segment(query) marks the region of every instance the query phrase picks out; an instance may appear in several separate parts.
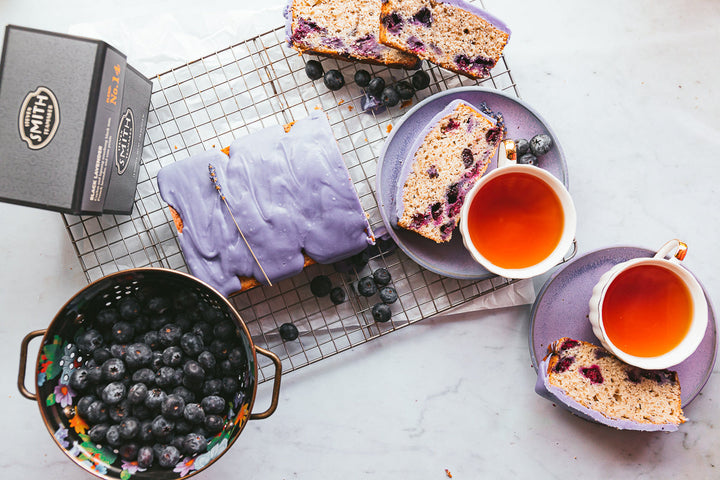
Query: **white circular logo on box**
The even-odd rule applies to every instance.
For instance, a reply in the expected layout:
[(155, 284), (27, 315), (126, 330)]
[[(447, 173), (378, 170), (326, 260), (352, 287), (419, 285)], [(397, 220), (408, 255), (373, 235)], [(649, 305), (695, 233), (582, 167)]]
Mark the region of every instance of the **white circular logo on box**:
[(60, 121), (60, 113), (58, 101), (53, 92), (48, 87), (40, 86), (34, 91), (27, 94), (20, 109), (18, 122), (20, 136), (27, 144), (30, 149), (34, 150), (38, 150), (43, 148), (49, 144), (53, 138), (58, 128)]

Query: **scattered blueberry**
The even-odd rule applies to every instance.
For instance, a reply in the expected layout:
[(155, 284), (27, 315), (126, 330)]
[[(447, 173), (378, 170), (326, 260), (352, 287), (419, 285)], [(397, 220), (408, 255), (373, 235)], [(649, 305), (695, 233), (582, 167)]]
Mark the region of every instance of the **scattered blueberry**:
[(383, 78), (379, 77), (374, 77), (369, 83), (367, 87), (367, 93), (372, 96), (379, 99), (382, 93), (385, 88), (385, 82)]
[(383, 105), (390, 107), (397, 105), (399, 103), (400, 97), (397, 90), (392, 86), (388, 86), (383, 89), (381, 94), (380, 99)]
[(100, 400), (96, 400), (88, 407), (87, 414), (87, 420), (95, 424), (102, 423), (108, 420), (109, 418), (107, 405)]
[(120, 382), (111, 382), (103, 389), (102, 394), (102, 399), (105, 404), (109, 405), (113, 405), (118, 403), (124, 399), (126, 395), (126, 388), (124, 384)]
[(430, 77), (426, 72), (422, 70), (418, 70), (412, 75), (411, 80), (413, 87), (417, 90), (422, 90), (428, 87), (430, 83)]
[(124, 439), (131, 439), (135, 438), (138, 434), (140, 430), (140, 423), (137, 419), (132, 417), (128, 417), (123, 420), (119, 423), (119, 430), (120, 436)]
[(148, 365), (152, 359), (152, 350), (146, 343), (134, 343), (129, 345), (126, 351), (125, 361), (128, 367), (134, 369)]
[(86, 389), (89, 385), (88, 373), (88, 369), (84, 367), (80, 367), (73, 369), (70, 375), (69, 382), (70, 387), (76, 392), (80, 392)]
[(325, 275), (318, 275), (311, 280), (310, 285), (310, 289), (313, 294), (318, 297), (323, 297), (328, 295), (332, 289), (332, 285), (330, 279)]
[(194, 424), (200, 424), (204, 423), (205, 417), (205, 412), (199, 404), (195, 403), (190, 403), (185, 406), (183, 413), (183, 417), (188, 421)]
[(101, 443), (105, 441), (107, 432), (110, 426), (106, 424), (96, 424), (88, 430), (88, 435), (91, 441), (95, 443)]
[(193, 357), (197, 357), (204, 349), (204, 345), (202, 339), (198, 336), (192, 333), (186, 333), (182, 335), (180, 341), (180, 345), (182, 349), (188, 356)]
[(299, 332), (297, 328), (294, 324), (290, 323), (284, 323), (279, 327), (279, 331), (281, 338), (285, 341), (292, 341), (298, 338)]
[(175, 426), (174, 423), (162, 415), (158, 415), (152, 422), (152, 430), (153, 434), (156, 438), (161, 440), (169, 438), (170, 435), (174, 429)]
[(526, 153), (518, 158), (517, 161), (518, 164), (524, 164), (537, 166), (538, 165), (538, 161), (536, 156), (531, 153)]
[(160, 453), (158, 457), (158, 462), (161, 467), (168, 468), (175, 467), (181, 458), (181, 454), (179, 450), (174, 446), (168, 445), (163, 448)]
[(334, 287), (330, 292), (330, 298), (334, 305), (338, 305), (344, 303), (347, 297), (345, 290), (341, 287)]
[(373, 272), (373, 280), (377, 286), (384, 286), (389, 284), (391, 280), (391, 276), (389, 272), (386, 268), (379, 268)]
[(148, 446), (143, 446), (139, 448), (137, 458), (137, 463), (140, 468), (144, 468), (146, 469), (152, 465), (154, 460), (154, 456), (152, 447)]
[(391, 311), (389, 305), (382, 303), (377, 303), (372, 307), (371, 311), (373, 318), (376, 322), (380, 322), (383, 323), (389, 321), (391, 317)]
[(375, 294), (377, 290), (377, 287), (373, 279), (373, 277), (369, 276), (365, 276), (360, 279), (357, 285), (357, 289), (360, 294), (366, 297), (369, 297)]
[(205, 413), (212, 414), (219, 414), (223, 412), (226, 407), (226, 402), (222, 397), (215, 395), (211, 395), (202, 399), (200, 405)]
[(386, 304), (391, 304), (397, 301), (398, 297), (396, 292), (394, 288), (389, 286), (385, 286), (379, 290), (379, 296), (382, 302)]
[(354, 81), (359, 87), (364, 88), (368, 86), (371, 80), (371, 76), (369, 72), (361, 69), (357, 71), (354, 75)]
[(184, 357), (183, 350), (178, 346), (173, 345), (168, 347), (163, 350), (162, 355), (162, 361), (165, 366), (174, 367), (180, 366), (183, 362)]
[(191, 455), (201, 453), (207, 451), (207, 445), (208, 447), (207, 439), (202, 435), (195, 433), (191, 433), (184, 437), (183, 444), (183, 450), (187, 455)]
[(130, 403), (134, 405), (138, 405), (144, 403), (148, 393), (148, 387), (143, 383), (136, 383), (131, 386), (127, 393), (127, 398)]
[(345, 81), (343, 76), (341, 72), (337, 70), (333, 69), (326, 72), (323, 78), (323, 82), (327, 88), (333, 91), (339, 90), (341, 88), (345, 85)]
[(161, 404), (161, 412), (164, 417), (172, 419), (178, 419), (182, 417), (184, 412), (185, 407), (185, 403), (183, 399), (179, 396), (174, 394), (169, 394)]
[(396, 84), (395, 88), (401, 100), (407, 100), (412, 98), (415, 92), (415, 90), (409, 82), (405, 81), (401, 81)]
[(224, 421), (222, 417), (218, 415), (207, 415), (205, 419), (204, 425), (208, 432), (213, 433), (217, 433), (221, 431), (224, 425)]
[(547, 153), (552, 147), (553, 142), (550, 136), (546, 134), (538, 134), (533, 137), (530, 141), (530, 149), (532, 153), (536, 156), (541, 156)]
[(324, 71), (322, 65), (319, 61), (315, 60), (309, 60), (305, 66), (305, 72), (308, 77), (312, 80), (316, 80), (323, 77)]
[(516, 139), (515, 142), (516, 150), (518, 158), (523, 155), (530, 152), (530, 144), (526, 139), (522, 138), (523, 139)]

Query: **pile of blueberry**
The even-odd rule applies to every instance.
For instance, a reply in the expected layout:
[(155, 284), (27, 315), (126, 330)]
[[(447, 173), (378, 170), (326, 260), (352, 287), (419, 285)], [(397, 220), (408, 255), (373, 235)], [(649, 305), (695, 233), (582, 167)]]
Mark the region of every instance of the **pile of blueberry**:
[(517, 161), (518, 164), (528, 164), (536, 166), (538, 165), (538, 158), (549, 152), (553, 145), (552, 138), (546, 134), (539, 134), (532, 137), (530, 141), (523, 139), (519, 139), (515, 140), (516, 147)]
[(174, 468), (182, 457), (207, 452), (208, 440), (223, 430), (229, 406), (242, 395), (249, 382), (247, 354), (237, 333), (236, 325), (219, 310), (205, 302), (193, 291), (184, 291), (172, 296), (151, 296), (146, 299), (141, 295), (125, 296), (114, 305), (100, 310), (87, 330), (80, 332), (75, 340), (79, 352), (86, 360), (71, 372), (68, 385), (79, 394), (75, 412), (90, 425), (88, 434), (92, 442), (115, 449), (124, 460), (136, 462), (142, 469), (157, 464), (165, 468)]
[(358, 293), (366, 297), (371, 297), (377, 293), (381, 301), (372, 306), (371, 311), (374, 321), (383, 323), (389, 321), (391, 317), (391, 311), (390, 304), (396, 302), (398, 298), (395, 288), (389, 285), (392, 279), (390, 274), (386, 268), (379, 268), (373, 272), (371, 276), (364, 276), (358, 281), (357, 288)]
[[(372, 77), (368, 71), (361, 69), (354, 74), (354, 82), (366, 92), (362, 100), (362, 106), (363, 110), (374, 108), (379, 106), (392, 107), (396, 105), (402, 100), (410, 100), (416, 91), (427, 88), (430, 83), (430, 77), (425, 71), (419, 70), (413, 73), (409, 80), (403, 80), (388, 86), (382, 77)], [(339, 70), (332, 69), (325, 72), (320, 62), (316, 60), (309, 60), (305, 66), (306, 75), (312, 80), (323, 78), (324, 85), (333, 92), (345, 86), (345, 78)]]

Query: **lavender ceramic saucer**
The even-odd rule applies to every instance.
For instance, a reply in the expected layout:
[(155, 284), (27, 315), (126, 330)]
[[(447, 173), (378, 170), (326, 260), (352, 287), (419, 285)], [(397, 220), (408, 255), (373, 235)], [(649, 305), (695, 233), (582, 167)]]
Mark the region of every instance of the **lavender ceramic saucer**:
[[(400, 248), (414, 261), (428, 270), (448, 277), (474, 280), (490, 278), (495, 276), (474, 260), (464, 247), (459, 229), (454, 232), (452, 240), (444, 244), (440, 244), (397, 226), (395, 195), (403, 162), (410, 161), (410, 149), (416, 138), (433, 117), (454, 100), (462, 99), (475, 106), (485, 103), (492, 111), (503, 115), (507, 129), (507, 138), (514, 139), (524, 138), (528, 140), (538, 133), (546, 133), (552, 137), (554, 145), (550, 152), (539, 158), (539, 166), (557, 176), (568, 188), (568, 177), (564, 154), (557, 138), (545, 120), (532, 108), (517, 98), (493, 89), (481, 87), (461, 87), (439, 93), (425, 99), (408, 111), (394, 128), (386, 140), (378, 161), (376, 180), (376, 192), (380, 213), (388, 232)], [(498, 159), (494, 159), (488, 168), (487, 173), (496, 168)]]
[[(529, 336), (529, 344), (532, 362), (535, 370), (546, 353), (547, 347), (550, 343), (564, 336), (600, 345), (599, 340), (594, 335), (588, 318), (589, 312), (588, 302), (591, 297), (593, 288), (600, 278), (602, 274), (617, 264), (635, 258), (653, 256), (655, 252), (647, 249), (634, 247), (612, 247), (590, 252), (573, 260), (554, 273), (547, 281), (539, 293), (531, 311), (531, 320)], [(705, 335), (699, 347), (688, 359), (670, 369), (678, 373), (681, 389), (681, 398), (683, 407), (687, 406), (699, 393), (709, 379), (714, 365), (718, 347), (716, 323), (710, 300), (705, 292), (708, 304), (708, 324)]]

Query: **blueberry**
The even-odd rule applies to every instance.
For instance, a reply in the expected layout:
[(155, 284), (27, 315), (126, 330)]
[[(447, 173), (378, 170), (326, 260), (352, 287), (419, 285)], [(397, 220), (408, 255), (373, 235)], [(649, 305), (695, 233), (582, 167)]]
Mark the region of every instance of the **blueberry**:
[(516, 151), (518, 158), (523, 155), (530, 152), (530, 144), (527, 140), (523, 138), (524, 139), (516, 139), (515, 141)]
[(175, 421), (175, 430), (176, 434), (185, 435), (190, 433), (193, 429), (194, 425), (187, 421), (183, 417)]
[(137, 435), (137, 439), (142, 443), (147, 444), (153, 441), (154, 437), (152, 433), (152, 420), (148, 419), (144, 419), (146, 420), (141, 421), (139, 431)]
[(121, 344), (123, 344), (132, 341), (134, 334), (134, 328), (131, 323), (124, 321), (119, 321), (112, 326), (112, 336), (113, 340)]
[(137, 418), (142, 421), (149, 420), (154, 416), (154, 412), (147, 407), (144, 403), (132, 406), (132, 410), (131, 413), (133, 417)]
[(172, 306), (172, 302), (168, 298), (164, 297), (154, 297), (147, 301), (147, 308), (151, 313), (158, 314), (162, 314), (167, 312)]
[(114, 324), (120, 320), (120, 316), (116, 309), (108, 308), (98, 312), (95, 319), (97, 324), (101, 327), (110, 329)]
[(318, 275), (313, 278), (310, 283), (310, 289), (313, 294), (318, 297), (323, 297), (328, 295), (332, 287), (331, 281), (329, 277), (325, 275)]
[(195, 394), (184, 386), (181, 385), (174, 388), (171, 393), (181, 397), (185, 402), (186, 404), (195, 402)]
[(285, 341), (292, 341), (298, 338), (299, 332), (297, 328), (294, 324), (290, 323), (284, 323), (279, 327), (279, 331), (281, 338)]
[(169, 394), (161, 404), (161, 414), (167, 418), (177, 419), (182, 417), (185, 406), (185, 402), (182, 397), (174, 394)]
[(139, 450), (139, 446), (134, 443), (127, 443), (122, 445), (121, 445), (118, 451), (119, 456), (124, 460), (131, 462), (135, 460), (137, 456)]
[(222, 393), (222, 379), (209, 379), (204, 382), (202, 386), (202, 393), (204, 396), (219, 395)]
[(149, 390), (145, 399), (144, 404), (147, 407), (152, 410), (159, 410), (163, 402), (167, 396), (166, 392), (160, 388), (154, 388)]
[(328, 71), (325, 74), (323, 78), (324, 83), (327, 88), (333, 91), (338, 90), (344, 86), (345, 82), (344, 78), (341, 72), (337, 70), (333, 69)]
[(121, 437), (126, 440), (135, 438), (140, 431), (140, 421), (133, 417), (127, 417), (119, 423), (119, 428)]
[(193, 325), (190, 331), (201, 338), (205, 341), (209, 342), (213, 334), (213, 327), (209, 323), (204, 321), (200, 321)]
[(473, 165), (474, 161), (474, 156), (470, 148), (464, 148), (461, 153), (461, 157), (463, 161), (463, 164), (466, 169), (471, 167)]
[(181, 456), (180, 451), (174, 446), (169, 445), (162, 448), (158, 457), (158, 463), (161, 467), (166, 468), (170, 468), (176, 466), (180, 460)]
[(360, 69), (355, 73), (354, 78), (355, 83), (360, 87), (363, 88), (367, 87), (370, 83), (371, 77), (370, 73), (365, 70)]
[(79, 392), (84, 391), (89, 385), (88, 373), (88, 369), (82, 366), (72, 370), (69, 379), (69, 385), (74, 391)]
[(413, 74), (411, 78), (412, 84), (415, 90), (420, 90), (424, 89), (428, 87), (430, 83), (430, 77), (425, 71), (419, 70)]
[(180, 345), (182, 349), (188, 356), (195, 357), (200, 354), (203, 350), (204, 346), (202, 338), (192, 333), (186, 333), (182, 335), (180, 341)]
[(517, 163), (520, 164), (525, 164), (537, 166), (538, 165), (538, 161), (536, 156), (531, 153), (526, 153), (518, 158)]
[(205, 428), (211, 433), (217, 433), (221, 431), (224, 425), (224, 420), (222, 416), (212, 414), (206, 416), (204, 424)]
[(183, 413), (183, 417), (188, 421), (194, 424), (199, 424), (204, 423), (205, 417), (205, 413), (203, 409), (200, 404), (194, 403), (189, 403), (185, 405)]
[(185, 290), (176, 293), (173, 298), (173, 305), (177, 311), (184, 311), (189, 310), (195, 307), (199, 302), (199, 297), (197, 293), (193, 291), (189, 290)]
[(163, 326), (158, 332), (160, 344), (166, 347), (169, 346), (178, 344), (182, 335), (182, 331), (179, 326), (173, 323), (171, 323)]
[(430, 27), (432, 23), (432, 16), (429, 8), (423, 6), (413, 17), (414, 21), (423, 25), (426, 27)]
[(145, 384), (149, 386), (154, 385), (155, 381), (155, 372), (148, 368), (141, 368), (134, 372), (132, 376), (132, 381)]
[(388, 86), (383, 89), (380, 98), (381, 102), (387, 107), (391, 107), (396, 105), (399, 103), (400, 97), (397, 90), (392, 86)]
[(374, 97), (379, 99), (382, 93), (385, 88), (385, 82), (383, 78), (379, 77), (375, 77), (368, 83), (367, 90), (368, 94)]
[(94, 350), (92, 354), (92, 357), (98, 365), (102, 365), (108, 359), (112, 358), (112, 354), (109, 349), (105, 347), (101, 347)]
[(191, 312), (178, 312), (175, 316), (173, 322), (180, 329), (182, 333), (188, 331), (191, 329), (194, 322), (193, 315)]
[(89, 435), (91, 441), (95, 443), (104, 443), (106, 439), (106, 435), (109, 428), (109, 425), (102, 423), (96, 424), (92, 426), (88, 432), (88, 437)]
[(365, 276), (360, 279), (357, 286), (358, 293), (366, 297), (369, 297), (375, 294), (377, 290), (377, 288), (374, 282), (373, 277), (369, 276)]
[(155, 350), (157, 351), (153, 351), (153, 356), (151, 362), (148, 368), (154, 372), (156, 372), (164, 365), (162, 357), (162, 353), (163, 352)]
[(373, 306), (371, 310), (373, 318), (376, 322), (386, 322), (390, 320), (391, 316), (391, 312), (390, 308), (387, 304), (383, 303), (378, 303)]
[(247, 362), (247, 357), (245, 351), (242, 347), (235, 347), (229, 351), (228, 356), (228, 360), (231, 364), (233, 368), (238, 369), (238, 370), (244, 367)]
[(391, 276), (389, 272), (386, 268), (379, 268), (373, 272), (373, 279), (374, 283), (378, 286), (384, 286), (389, 284), (391, 280)]
[(415, 90), (409, 82), (405, 81), (401, 81), (396, 84), (395, 88), (401, 100), (407, 100), (412, 98), (415, 92)]
[(144, 343), (133, 343), (127, 347), (125, 361), (128, 367), (132, 369), (148, 365), (152, 359), (152, 349)]
[(162, 366), (156, 373), (155, 378), (155, 384), (159, 387), (168, 387), (175, 386), (175, 372), (174, 368), (166, 366)]
[(152, 424), (152, 432), (156, 439), (168, 439), (174, 429), (174, 422), (173, 422), (162, 415), (158, 415), (153, 419)]
[(144, 403), (148, 393), (148, 389), (145, 383), (136, 383), (131, 386), (127, 393), (127, 398), (129, 402), (133, 405), (138, 405)]
[(127, 345), (125, 344), (112, 344), (110, 347), (110, 351), (113, 357), (122, 360), (125, 358), (127, 350)]
[(218, 370), (221, 375), (232, 376), (236, 375), (238, 373), (235, 368), (233, 368), (229, 360), (225, 359), (221, 361), (220, 361), (218, 365), (219, 366)]
[(216, 357), (216, 360), (221, 360), (227, 358), (227, 354), (229, 350), (228, 343), (221, 339), (217, 338), (210, 343), (208, 348), (211, 353)]
[(102, 369), (100, 365), (96, 365), (91, 367), (89, 366), (87, 367), (88, 373), (87, 377), (89, 383), (94, 385), (99, 383), (102, 379)]
[(197, 361), (193, 360), (189, 360), (184, 363), (183, 370), (186, 379), (190, 379), (205, 380), (205, 371)]
[(108, 405), (108, 414), (110, 418), (114, 421), (118, 423), (129, 417), (131, 417), (132, 413), (132, 406), (127, 400), (123, 400), (115, 405)]
[(530, 149), (532, 153), (536, 156), (541, 156), (547, 153), (551, 149), (553, 144), (552, 140), (550, 136), (546, 134), (538, 134), (533, 137), (530, 141)]
[(334, 287), (330, 292), (330, 298), (333, 304), (337, 305), (341, 304), (345, 301), (347, 297), (346, 293), (344, 289), (340, 287)]
[(97, 397), (93, 395), (85, 395), (78, 400), (76, 407), (77, 412), (82, 418), (87, 420), (88, 416), (88, 411), (90, 406), (93, 402), (97, 401)]
[(209, 414), (221, 414), (225, 410), (226, 404), (225, 400), (221, 397), (216, 395), (211, 395), (203, 398), (200, 405), (204, 411)]
[(106, 404), (99, 400), (96, 400), (88, 407), (87, 412), (87, 416), (86, 420), (94, 424), (105, 422), (109, 419), (108, 408)]
[(305, 72), (308, 77), (312, 80), (316, 80), (323, 77), (324, 71), (322, 65), (319, 61), (315, 60), (309, 60), (305, 66)]
[(163, 350), (162, 355), (162, 361), (165, 366), (173, 367), (180, 366), (183, 362), (184, 359), (183, 350), (178, 346), (173, 345), (168, 347)]
[(105, 404), (110, 405), (114, 405), (120, 402), (125, 398), (126, 394), (126, 389), (125, 385), (121, 382), (112, 382), (105, 386), (102, 392), (102, 399)]
[(382, 302), (386, 304), (391, 304), (397, 301), (398, 297), (396, 292), (394, 288), (389, 286), (385, 286), (379, 290), (379, 296)]
[(120, 429), (118, 425), (111, 425), (106, 432), (106, 442), (110, 445), (115, 447), (120, 446), (122, 442), (122, 438), (120, 434)]
[(237, 378), (233, 377), (223, 377), (222, 380), (222, 394), (226, 396), (227, 398), (231, 398), (235, 393), (239, 391), (240, 387), (240, 384)]
[(135, 320), (139, 316), (141, 311), (141, 307), (140, 303), (134, 296), (128, 296), (121, 299), (118, 303), (118, 310), (121, 317), (125, 320)]
[(138, 467), (146, 469), (152, 465), (154, 461), (154, 456), (152, 447), (146, 445), (139, 448), (137, 456), (137, 461)]
[(222, 339), (226, 339), (235, 336), (235, 330), (236, 330), (235, 326), (232, 322), (228, 321), (224, 321), (214, 326), (213, 331), (216, 338)]
[(92, 329), (86, 332), (78, 337), (76, 343), (79, 350), (84, 353), (91, 353), (102, 346), (104, 340), (102, 334), (96, 330)]
[(215, 357), (210, 351), (206, 350), (198, 354), (197, 361), (203, 368), (206, 372), (210, 372), (214, 370), (216, 366), (217, 362)]
[(195, 433), (191, 433), (186, 435), (183, 441), (183, 449), (186, 454), (191, 455), (198, 454), (207, 451), (207, 445), (208, 447), (207, 439), (202, 435)]

